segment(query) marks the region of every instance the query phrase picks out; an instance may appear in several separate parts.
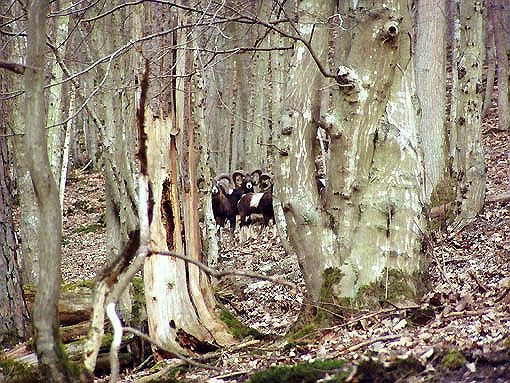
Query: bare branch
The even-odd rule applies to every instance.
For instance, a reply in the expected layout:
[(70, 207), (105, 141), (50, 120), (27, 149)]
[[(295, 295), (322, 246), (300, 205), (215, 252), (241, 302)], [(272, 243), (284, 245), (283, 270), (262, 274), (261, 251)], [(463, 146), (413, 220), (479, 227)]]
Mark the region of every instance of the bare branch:
[(24, 74), (26, 67), (25, 65), (21, 64), (8, 62), (0, 60), (0, 68), (4, 68), (4, 69), (8, 70), (17, 74)]
[[(269, 29), (283, 36), (302, 43), (306, 48), (312, 57), (322, 75), (327, 78), (331, 78), (336, 79), (336, 75), (332, 73), (327, 70), (319, 59), (316, 53), (309, 42), (299, 35), (294, 35), (286, 32), (280, 28), (277, 27), (275, 22), (270, 22), (264, 21), (260, 19), (254, 15), (243, 15), (236, 9), (232, 7), (227, 8), (244, 19), (249, 21), (255, 24), (259, 24), (264, 26)], [(291, 23), (291, 26), (297, 31), (296, 25), (287, 18), (286, 21)]]
[(247, 271), (243, 271), (239, 272), (231, 270), (226, 270), (220, 271), (212, 268), (199, 261), (183, 255), (173, 252), (169, 251), (157, 250), (149, 249), (149, 256), (155, 254), (174, 257), (195, 265), (208, 274), (212, 276), (217, 278), (221, 278), (227, 276), (238, 276), (251, 278), (256, 279), (269, 281), (273, 283), (279, 284), (290, 287), (294, 291), (297, 289), (295, 284), (281, 279), (252, 272)]

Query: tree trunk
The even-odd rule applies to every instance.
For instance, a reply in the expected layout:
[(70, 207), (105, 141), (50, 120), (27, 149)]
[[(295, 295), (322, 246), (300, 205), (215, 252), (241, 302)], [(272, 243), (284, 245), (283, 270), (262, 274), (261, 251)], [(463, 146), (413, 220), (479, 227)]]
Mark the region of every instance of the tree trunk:
[[(103, 155), (106, 190), (106, 211), (105, 215), (107, 236), (107, 257), (111, 261), (120, 253), (127, 243), (129, 235), (138, 228), (136, 179), (135, 174), (136, 163), (134, 154), (136, 137), (134, 100), (135, 96), (133, 89), (134, 79), (132, 69), (137, 63), (134, 56), (134, 52), (129, 52), (107, 64), (105, 71), (99, 71), (100, 81), (107, 79), (102, 96), (104, 108)], [(96, 54), (100, 57), (115, 51), (133, 36), (137, 12), (126, 8), (122, 8), (110, 16), (99, 20), (95, 37), (97, 43), (100, 48)], [(129, 323), (132, 303), (127, 289), (122, 296), (120, 304), (120, 309), (124, 322)], [(104, 41), (104, 36), (110, 37)]]
[(251, 66), (246, 55), (237, 55), (235, 58), (234, 77), (234, 102), (233, 109), (231, 138), (232, 146), (232, 154), (230, 166), (230, 173), (237, 169), (246, 169), (248, 164), (246, 149), (247, 134), (249, 130), (247, 116), (248, 116), (249, 88), (245, 85), (249, 82)]
[(458, 37), (459, 33), (458, 26), (458, 9), (456, 0), (447, 0), (447, 22), (448, 62), (450, 86), (447, 95), (447, 102), (449, 107), (448, 112), (448, 134), (449, 148), (448, 146), (449, 155), (448, 162), (450, 166), (450, 174), (456, 174), (458, 169), (457, 142), (458, 138), (457, 125), (457, 105), (458, 83), (458, 59), (459, 55), (458, 48)]
[[(14, 144), (13, 152), (15, 163), (15, 174), (18, 202), (20, 210), (20, 218), (21, 224), (19, 228), (19, 256), (21, 267), (21, 276), (23, 283), (29, 283), (36, 284), (39, 270), (37, 247), (37, 233), (38, 221), (34, 190), (27, 166), (27, 154), (24, 149), (23, 135), (27, 129), (25, 121), (23, 97), (18, 97), (10, 101), (1, 101), (6, 104), (12, 103), (11, 110), (11, 124)], [(6, 45), (6, 52), (11, 51), (11, 61), (16, 62), (26, 55), (26, 39), (12, 39), (8, 36), (11, 45)], [(20, 4), (12, 4), (4, 16), (9, 16), (13, 19), (22, 19), (27, 11)], [(24, 32), (24, 23), (12, 23), (5, 28), (14, 35), (18, 35)], [(24, 86), (21, 76), (11, 77), (11, 89), (20, 89)]]
[(417, 27), (415, 68), (416, 72), (417, 95), (420, 103), (420, 129), (421, 145), (424, 154), (425, 180), (425, 197), (427, 202), (435, 195), (434, 191), (439, 182), (445, 177), (446, 164), (445, 129), (446, 72), (445, 57), (445, 30), (446, 24), (444, 13), (446, 2), (442, 0), (435, 2), (427, 0), (418, 0), (416, 21)]
[(498, 94), (498, 119), (499, 129), (506, 130), (510, 129), (510, 112), (509, 89), (509, 76), (510, 70), (507, 52), (507, 47), (505, 33), (505, 27), (502, 22), (503, 20), (501, 9), (501, 1), (495, 0), (489, 0), (488, 2), (490, 19), (493, 25), (495, 45), (496, 50), (497, 68)]
[(486, 117), (492, 105), (492, 98), (494, 90), (496, 69), (496, 57), (494, 37), (494, 29), (492, 23), (488, 18), (488, 12), (485, 12), (485, 26), (486, 34), (485, 38), (486, 46), (486, 58), (487, 72), (485, 86), (485, 91), (482, 112), (482, 117)]
[(64, 383), (76, 379), (65, 365), (58, 329), (58, 312), (57, 305), (60, 289), (60, 271), (62, 226), (57, 187), (51, 171), (47, 150), (46, 113), (44, 101), (44, 91), (46, 20), (48, 9), (48, 1), (34, 0), (28, 7), (27, 48), (25, 79), (26, 106), (25, 111), (27, 129), (24, 140), (28, 166), (35, 192), (39, 218), (37, 250), (39, 254), (40, 272), (33, 316), (35, 345), (38, 357), (40, 374), (44, 380)]
[[(70, 100), (69, 96), (71, 87), (69, 83), (64, 83), (51, 87), (48, 91), (48, 111), (47, 124), (54, 127), (48, 128), (48, 149), (50, 162), (55, 180), (59, 186), (63, 159), (63, 150), (65, 138), (65, 129), (61, 122), (65, 120), (68, 116)], [(53, 18), (51, 31), (49, 38), (53, 45), (62, 47), (61, 49), (65, 52), (63, 60), (67, 63), (72, 49), (72, 38), (68, 34), (71, 27), (72, 19), (69, 15), (64, 17)], [(59, 82), (63, 80), (64, 75), (62, 70), (58, 64), (57, 60), (50, 60), (50, 68), (55, 82)], [(61, 8), (65, 8), (67, 1), (52, 4), (52, 12), (58, 13)]]
[[(410, 14), (405, 1), (393, 1), (385, 8), (372, 7), (370, 2), (359, 2), (355, 15), (358, 27), (344, 65), (339, 65), (333, 92), (333, 110), (320, 118), (320, 89), (324, 88), (313, 62), (302, 45), (297, 45), (288, 87), (289, 101), (280, 136), (280, 163), (275, 186), (285, 212), (290, 242), (298, 255), (308, 289), (315, 299), (341, 305), (346, 301), (369, 306), (387, 298), (396, 303), (416, 299), (421, 292), (422, 283), (421, 232), (423, 228), (420, 161), (417, 134), (417, 112), (413, 100), (415, 89), (414, 70), (409, 38), (406, 32), (410, 25)], [(314, 2), (303, 2), (300, 9), (298, 29), (305, 41), (310, 41), (311, 25), (315, 22), (311, 44), (318, 58), (324, 60), (328, 43), (327, 28), (319, 27), (332, 13), (331, 5), (316, 6)], [(331, 138), (331, 157), (324, 205), (320, 204), (315, 181), (313, 141), (320, 120)], [(279, 184), (279, 180), (287, 180), (286, 186)]]
[[(197, 72), (192, 87), (192, 96), (194, 101), (192, 105), (192, 111), (195, 121), (196, 149), (198, 156), (197, 161), (197, 174), (196, 185), (201, 197), (201, 221), (203, 222), (202, 235), (202, 246), (205, 256), (206, 264), (212, 267), (216, 267), (218, 262), (219, 245), (217, 226), (213, 215), (211, 185), (212, 180), (211, 167), (210, 141), (208, 138), (208, 125), (206, 121), (207, 109), (207, 104), (210, 99), (204, 84), (205, 71), (203, 65), (205, 59), (197, 51), (195, 63), (195, 67)], [(226, 132), (221, 126), (213, 126), (219, 135)], [(199, 30), (194, 33), (198, 45), (200, 41), (199, 34)], [(219, 113), (213, 113), (218, 117)]]
[[(192, 50), (175, 50), (160, 60), (154, 70), (154, 77), (161, 73), (171, 73), (177, 76), (175, 82), (161, 84), (162, 88), (172, 90), (169, 98), (157, 96), (145, 115), (147, 138), (148, 172), (153, 203), (150, 224), (150, 242), (153, 249), (174, 251), (202, 261), (198, 212), (198, 196), (197, 183), (199, 179), (196, 173), (197, 150), (192, 111), (198, 107), (192, 103), (203, 103), (203, 96), (199, 90), (195, 90), (195, 102), (191, 96), (191, 80), (184, 75), (193, 71)], [(233, 340), (216, 316), (214, 301), (207, 277), (194, 266), (170, 257), (155, 254), (145, 260), (144, 269), (145, 292), (150, 335), (163, 345), (182, 351), (200, 352), (219, 345), (231, 344)], [(169, 25), (187, 24), (190, 20), (175, 14), (163, 13), (165, 8), (151, 4), (147, 8), (155, 15), (159, 14), (158, 22), (167, 17)], [(188, 37), (185, 32), (179, 32), (171, 44), (180, 47), (186, 47)], [(158, 44), (165, 44), (164, 39), (150, 48), (158, 52)], [(150, 93), (158, 95), (157, 90), (151, 89)], [(160, 107), (169, 102), (167, 109)]]
[(482, 117), (482, 73), (484, 53), (482, 2), (478, 0), (463, 0), (460, 4), (461, 38), (461, 51), (463, 55), (459, 72), (464, 74), (459, 80), (458, 117), (457, 121), (458, 141), (458, 157), (459, 170), (457, 176), (458, 180), (457, 189), (457, 213), (452, 229), (459, 230), (474, 219), (483, 206), (485, 194), (485, 162), (484, 158), (481, 121)]
[[(13, 166), (13, 143), (8, 142), (10, 134), (6, 127), (14, 120), (12, 108), (12, 103), (0, 102), (0, 109), (0, 159), (0, 293), (0, 343), (1, 347), (11, 346), (28, 338), (28, 313), (23, 294), (20, 267), (17, 261), (20, 250), (16, 243), (13, 219), (13, 194), (14, 184), (10, 174)], [(0, 92), (4, 93), (14, 88), (8, 72), (0, 70)], [(0, 40), (5, 48), (4, 53), (8, 58), (13, 47), (4, 40), (3, 36)], [(1, 14), (6, 15), (6, 4), (1, 4), (0, 9)]]
[[(298, 257), (309, 294), (315, 299), (319, 298), (322, 272), (327, 268), (328, 256), (332, 254), (335, 240), (333, 231), (327, 227), (326, 219), (319, 207), (319, 198), (315, 183), (315, 154), (313, 150), (319, 119), (323, 82), (322, 77), (302, 42), (296, 44), (289, 72), (286, 92), (287, 98), (282, 110), (281, 127), (277, 132), (279, 153), (275, 166), (275, 198), (280, 201), (284, 212), (290, 246)], [(328, 52), (328, 31), (325, 26), (318, 23), (315, 29), (311, 27), (317, 20), (324, 21), (333, 13), (332, 2), (315, 3), (314, 1), (303, 1), (299, 9), (299, 20), (296, 27), (303, 39), (310, 40), (313, 32), (312, 46), (320, 59), (325, 60)]]

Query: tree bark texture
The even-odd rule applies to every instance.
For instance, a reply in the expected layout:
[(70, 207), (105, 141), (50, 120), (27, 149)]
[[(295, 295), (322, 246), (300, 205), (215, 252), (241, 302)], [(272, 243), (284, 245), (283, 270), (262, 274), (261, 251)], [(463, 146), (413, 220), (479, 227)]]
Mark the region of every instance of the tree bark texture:
[(457, 187), (457, 212), (453, 226), (454, 230), (459, 230), (474, 219), (483, 206), (485, 195), (485, 162), (484, 158), (481, 121), (482, 117), (483, 88), (482, 83), (482, 72), (485, 50), (483, 34), (483, 15), (482, 0), (462, 0), (460, 6), (461, 38), (461, 51), (463, 55), (459, 72), (464, 74), (459, 80), (457, 131), (458, 135), (458, 162), (459, 166), (457, 176), (458, 180)]
[(494, 37), (494, 29), (491, 21), (487, 20), (488, 12), (484, 12), (484, 17), (487, 21), (485, 23), (485, 34), (486, 54), (486, 58), (485, 62), (487, 66), (487, 71), (485, 85), (485, 90), (482, 113), (482, 117), (486, 117), (492, 105), (492, 100), (494, 89), (496, 73), (496, 55)]
[(59, 207), (58, 190), (52, 174), (47, 151), (46, 113), (44, 99), (44, 81), (46, 45), (46, 17), (48, 10), (48, 1), (35, 0), (29, 3), (27, 31), (28, 40), (26, 60), (27, 69), (24, 75), (26, 102), (25, 112), (26, 124), (28, 128), (24, 137), (24, 150), (28, 153), (27, 162), (35, 193), (39, 216), (37, 251), (39, 255), (40, 271), (33, 315), (34, 335), (36, 351), (38, 356), (40, 373), (44, 380), (65, 383), (74, 379), (70, 371), (65, 367), (58, 327), (58, 313), (57, 306), (60, 289), (60, 271), (62, 228), (61, 214)]
[(503, 4), (503, 0), (488, 0), (489, 13), (490, 19), (493, 25), (497, 64), (498, 98), (498, 119), (499, 129), (506, 130), (510, 129), (510, 111), (509, 88), (509, 79), (510, 69), (507, 51), (507, 40), (506, 35), (509, 31), (504, 29), (509, 27), (503, 24), (504, 19), (502, 10)]
[[(27, 167), (27, 154), (24, 149), (23, 135), (26, 129), (24, 110), (24, 97), (17, 97), (10, 100), (2, 100), (3, 104), (10, 106), (11, 114), (9, 134), (13, 134), (12, 141), (14, 145), (12, 152), (14, 156), (15, 165), (14, 174), (16, 181), (17, 197), (20, 210), (19, 245), (18, 253), (23, 283), (29, 283), (36, 284), (39, 270), (37, 247), (37, 228), (38, 224), (37, 211), (33, 186)], [(26, 46), (25, 40), (19, 39), (12, 39), (7, 35), (1, 37), (4, 44), (4, 37), (7, 38), (4, 51), (9, 61), (16, 62), (25, 56)], [(21, 18), (25, 11), (19, 4), (10, 5), (1, 3), (9, 8), (4, 14), (6, 17)], [(23, 89), (23, 77), (18, 76), (10, 76), (10, 90)], [(13, 34), (21, 34), (24, 30), (24, 24), (18, 23), (13, 23), (5, 27), (6, 31)]]
[[(122, 250), (125, 246), (131, 233), (138, 229), (136, 177), (135, 145), (136, 141), (134, 75), (132, 68), (136, 68), (139, 62), (136, 52), (131, 51), (109, 61), (98, 72), (97, 86), (102, 86), (100, 115), (104, 121), (102, 135), (104, 147), (102, 157), (104, 166), (106, 190), (106, 211), (105, 215), (107, 236), (107, 257), (111, 262)], [(136, 35), (141, 33), (137, 18), (143, 7), (139, 5), (132, 9), (122, 8), (108, 17), (99, 19), (93, 33), (94, 37), (93, 52), (94, 57), (101, 57), (116, 51), (121, 46)], [(122, 296), (119, 307), (123, 320), (129, 324), (131, 313), (131, 302), (128, 289)], [(108, 39), (103, 38), (108, 35)]]
[[(148, 169), (150, 190), (153, 202), (150, 223), (150, 242), (153, 249), (174, 251), (202, 261), (200, 230), (198, 215), (199, 206), (197, 185), (201, 176), (195, 173), (200, 150), (196, 146), (195, 117), (192, 113), (198, 109), (194, 104), (203, 102), (204, 97), (197, 87), (193, 99), (191, 89), (192, 81), (184, 75), (193, 71), (193, 56), (190, 50), (174, 48), (169, 56), (171, 60), (161, 58), (154, 70), (154, 75), (172, 72), (177, 75), (175, 82), (161, 85), (166, 89), (171, 89), (170, 98), (161, 97), (151, 89), (149, 94), (156, 94), (157, 103), (153, 103), (146, 111)], [(174, 258), (155, 254), (146, 260), (144, 266), (144, 282), (150, 335), (160, 343), (184, 352), (199, 352), (220, 345), (231, 344), (233, 340), (217, 317), (214, 300), (208, 278), (194, 266)], [(172, 47), (184, 48), (189, 44), (186, 32), (179, 32), (166, 42), (161, 41), (150, 48), (155, 52)], [(162, 13), (166, 8), (150, 4), (150, 11), (160, 15), (157, 22), (167, 17), (168, 25), (186, 24), (191, 21), (186, 15)], [(166, 112), (161, 113), (166, 102), (170, 102)]]
[(424, 154), (425, 180), (425, 199), (429, 202), (434, 190), (440, 181), (445, 177), (446, 163), (446, 143), (445, 118), (446, 108), (445, 104), (446, 96), (446, 68), (445, 57), (446, 1), (442, 0), (435, 1), (419, 0), (417, 6), (416, 26), (417, 25), (415, 68), (416, 72), (417, 95), (420, 105), (420, 134), (421, 146)]
[[(14, 147), (13, 142), (9, 143), (9, 135), (8, 127), (14, 119), (11, 110), (12, 103), (0, 102), (0, 109), (0, 158), (0, 325), (0, 346), (11, 346), (28, 338), (28, 313), (23, 294), (20, 265), (18, 262), (20, 250), (17, 245), (15, 235), (13, 219), (13, 193), (14, 185), (11, 170), (14, 165), (12, 152)], [(8, 72), (0, 70), (0, 93), (9, 91), (11, 83)], [(3, 5), (0, 9), (4, 15)]]
[(458, 83), (458, 60), (459, 56), (458, 45), (459, 44), (458, 37), (459, 33), (458, 20), (458, 9), (456, 0), (447, 0), (447, 32), (448, 54), (448, 74), (451, 85), (448, 90), (447, 95), (447, 103), (449, 107), (448, 112), (448, 154), (448, 162), (450, 166), (450, 173), (455, 174), (458, 168), (457, 159), (457, 125), (456, 121), (457, 117), (457, 105)]
[[(333, 254), (335, 240), (333, 231), (327, 227), (326, 219), (318, 206), (319, 196), (315, 186), (315, 154), (313, 150), (320, 110), (321, 93), (324, 83), (315, 63), (302, 43), (296, 43), (286, 86), (286, 96), (282, 106), (281, 127), (277, 132), (279, 153), (275, 166), (275, 198), (281, 202), (287, 227), (287, 233), (291, 247), (297, 255), (309, 293), (314, 298), (318, 299), (322, 281), (321, 274), (327, 266), (329, 256)], [(328, 30), (313, 23), (326, 20), (333, 10), (331, 2), (326, 2), (315, 6), (313, 1), (303, 1), (299, 9), (299, 20), (296, 27), (301, 36), (306, 40), (310, 40), (313, 32), (312, 46), (323, 61), (327, 57), (328, 45)]]
[[(285, 212), (289, 238), (299, 258), (308, 288), (314, 298), (338, 304), (344, 299), (353, 299), (361, 305), (372, 305), (379, 299), (390, 298), (400, 301), (413, 300), (420, 294), (422, 263), (420, 250), (423, 225), (421, 195), (422, 174), (418, 146), (417, 106), (414, 101), (415, 83), (411, 42), (406, 32), (410, 25), (410, 14), (405, 1), (392, 1), (387, 8), (360, 1), (355, 14), (358, 27), (344, 65), (338, 66), (333, 91), (333, 107), (331, 111), (320, 110), (321, 100), (320, 90), (325, 88), (305, 47), (297, 43), (293, 64), (289, 76), (287, 109), (283, 115), (279, 141), (280, 157), (275, 187)], [(301, 2), (297, 30), (308, 42), (313, 29), (312, 46), (317, 57), (324, 60), (327, 50), (327, 29), (321, 26), (334, 9), (332, 4)], [(313, 143), (319, 121), (325, 128), (331, 140), (328, 182), (324, 204), (320, 204), (315, 181)]]

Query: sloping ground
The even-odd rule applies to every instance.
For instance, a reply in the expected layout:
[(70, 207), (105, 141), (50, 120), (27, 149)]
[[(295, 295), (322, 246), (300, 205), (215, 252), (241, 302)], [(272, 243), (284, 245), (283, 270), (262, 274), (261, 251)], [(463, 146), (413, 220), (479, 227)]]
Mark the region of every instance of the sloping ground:
[[(246, 324), (273, 337), (258, 344), (236, 352), (224, 352), (214, 363), (223, 370), (221, 374), (209, 369), (192, 369), (182, 377), (187, 381), (219, 383), (244, 381), (255, 371), (274, 365), (291, 364), (322, 359), (341, 358), (350, 361), (346, 370), (354, 382), (398, 381), (421, 382), (510, 382), (510, 215), (508, 202), (486, 203), (485, 209), (474, 222), (455, 235), (437, 231), (430, 239), (430, 276), (433, 286), (420, 305), (405, 308), (393, 307), (377, 312), (360, 311), (344, 323), (325, 329), (316, 330), (288, 344), (277, 336), (285, 333), (296, 318), (303, 300), (302, 291), (291, 292), (287, 287), (266, 282), (233, 277), (221, 281), (216, 287), (220, 301)], [(105, 231), (102, 216), (104, 209), (104, 183), (101, 174), (73, 173), (65, 201), (63, 277), (67, 282), (91, 278), (105, 261)], [(288, 256), (270, 230), (266, 229), (259, 235), (242, 241), (226, 232), (222, 232), (220, 269), (250, 270), (281, 277), (296, 283), (302, 290), (303, 284), (296, 260)], [(493, 196), (509, 190), (509, 168), (508, 145), (510, 134), (488, 130), (494, 125), (494, 113), (486, 121), (485, 145), (488, 175), (487, 180), (487, 194)], [(402, 375), (390, 375), (395, 361), (406, 361), (409, 371)], [(137, 375), (127, 373), (124, 382), (136, 381)], [(382, 366), (366, 363), (372, 359), (384, 362)]]
[(69, 178), (64, 201), (63, 237), (62, 276), (65, 282), (74, 282), (84, 280), (93, 279), (97, 273), (106, 262), (106, 234), (104, 218), (105, 202), (104, 178), (102, 174), (74, 171)]
[[(353, 376), (351, 381), (396, 381), (395, 375), (391, 375), (396, 361), (406, 361), (411, 368), (399, 381), (478, 382), (510, 382), (510, 218), (508, 202), (486, 203), (484, 210), (474, 222), (455, 235), (449, 236), (447, 232), (436, 232), (431, 239), (430, 277), (432, 282), (431, 290), (419, 306), (407, 308), (391, 308), (377, 312), (360, 312), (345, 323), (326, 329), (318, 330), (299, 340), (284, 347), (274, 344), (254, 350), (227, 354), (215, 363), (225, 371), (213, 379), (210, 371), (191, 371), (184, 376), (190, 381), (231, 382), (244, 381), (253, 371), (275, 365), (314, 361), (318, 359), (344, 358), (353, 363), (347, 371)], [(293, 296), (282, 287), (266, 285), (266, 282), (237, 281), (230, 284), (230, 307), (248, 324), (266, 333), (280, 333), (286, 328), (282, 322), (283, 317), (291, 323), (302, 300), (302, 295)], [(224, 250), (221, 266), (285, 275), (294, 281), (299, 281), (299, 271), (295, 262), (289, 259), (277, 243), (256, 239), (241, 245), (231, 239), (223, 242)], [(509, 170), (508, 145), (510, 134), (487, 131), (485, 138), (487, 169), (487, 196), (493, 196), (509, 190)], [(387, 369), (377, 370), (378, 366), (366, 364), (367, 356), (383, 362)], [(274, 265), (266, 263), (274, 258)]]

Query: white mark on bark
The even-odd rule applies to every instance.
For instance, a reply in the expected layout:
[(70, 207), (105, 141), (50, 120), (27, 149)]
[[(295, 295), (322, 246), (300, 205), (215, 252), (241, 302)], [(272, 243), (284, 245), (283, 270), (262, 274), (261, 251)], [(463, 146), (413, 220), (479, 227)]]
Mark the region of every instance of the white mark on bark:
[[(362, 87), (360, 90), (359, 95), (359, 99), (360, 103), (364, 103), (368, 98), (368, 91), (364, 88)], [(361, 107), (363, 105), (360, 105), (360, 109)]]
[(325, 257), (325, 261), (324, 268), (336, 267), (338, 268), (340, 266), (339, 261), (340, 261), (336, 254), (337, 237), (331, 229), (326, 232), (324, 232), (323, 239), (321, 242), (321, 250)]
[(334, 124), (336, 121), (336, 119), (334, 115), (329, 113), (327, 113), (325, 117), (325, 122), (328, 124)]
[(304, 46), (300, 45), (296, 50), (296, 65), (302, 61), (305, 50)]
[(387, 116), (388, 122), (394, 126), (398, 130), (398, 134), (395, 134), (396, 139), (401, 149), (410, 148), (414, 149), (417, 148), (416, 126), (415, 109), (411, 99), (411, 88), (408, 80), (405, 76), (402, 80), (402, 90), (398, 91), (394, 99), (389, 101), (387, 107)]
[(300, 33), (303, 35), (310, 35), (313, 29), (314, 25), (315, 24), (309, 23), (311, 24), (301, 24), (299, 27)]

